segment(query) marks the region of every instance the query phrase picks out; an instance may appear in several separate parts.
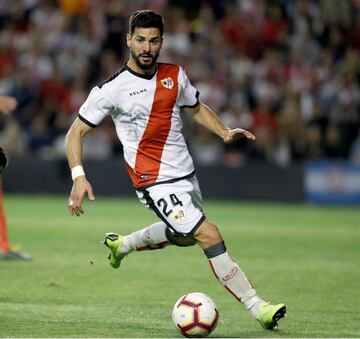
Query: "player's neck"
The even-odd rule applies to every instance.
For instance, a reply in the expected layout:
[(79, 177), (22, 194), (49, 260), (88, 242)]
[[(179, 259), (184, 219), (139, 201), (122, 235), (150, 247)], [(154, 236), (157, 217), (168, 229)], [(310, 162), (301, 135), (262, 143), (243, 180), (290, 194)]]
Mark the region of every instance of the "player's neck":
[(147, 76), (149, 76), (153, 75), (156, 71), (157, 67), (157, 63), (154, 64), (153, 67), (149, 68), (150, 69), (145, 70), (139, 67), (136, 63), (131, 57), (127, 63), (127, 67), (129, 68), (136, 73)]

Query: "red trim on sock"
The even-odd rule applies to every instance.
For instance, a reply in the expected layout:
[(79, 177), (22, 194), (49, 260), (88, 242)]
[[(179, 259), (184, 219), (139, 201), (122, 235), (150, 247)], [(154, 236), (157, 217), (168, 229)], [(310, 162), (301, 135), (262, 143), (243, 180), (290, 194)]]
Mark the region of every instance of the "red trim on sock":
[(136, 251), (152, 250), (161, 249), (165, 247), (165, 246), (169, 244), (169, 242), (168, 241), (164, 241), (157, 244), (152, 245), (148, 245), (137, 247), (136, 246)]
[(228, 286), (224, 285), (224, 287), (236, 298), (239, 302), (243, 302), (240, 300), (242, 299), (238, 297)]
[[(227, 286), (223, 284), (223, 286), (237, 299), (240, 303), (241, 301), (242, 303), (241, 298), (240, 298)], [(216, 273), (213, 265), (211, 261), (211, 260), (210, 258), (209, 263), (211, 268), (213, 272), (216, 277), (216, 278), (220, 280), (220, 279)]]
[(214, 275), (215, 275), (217, 279), (219, 279), (218, 275), (216, 273), (213, 265), (211, 261), (211, 260), (210, 258), (209, 263)]

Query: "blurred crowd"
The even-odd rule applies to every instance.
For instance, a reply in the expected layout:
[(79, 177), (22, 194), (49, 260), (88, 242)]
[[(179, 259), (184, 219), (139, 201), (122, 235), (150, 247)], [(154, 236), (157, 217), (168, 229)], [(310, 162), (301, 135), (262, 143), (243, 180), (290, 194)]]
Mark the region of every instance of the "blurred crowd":
[[(225, 145), (215, 136), (206, 130), (189, 122), (184, 115), (184, 132), (196, 161), (204, 165), (219, 164), (235, 167), (254, 160), (263, 161), (282, 166), (308, 159), (346, 159), (360, 164), (360, 0), (352, 0), (151, 0), (0, 0), (0, 93), (15, 96), (18, 101), (18, 107), (11, 117), (0, 116), (0, 144), (13, 156), (31, 155), (51, 158), (64, 156), (64, 136), (92, 87), (103, 82), (127, 62), (128, 52), (125, 41), (130, 13), (138, 9), (153, 9), (161, 13), (165, 20), (164, 45), (160, 61), (177, 63), (183, 66), (192, 82), (200, 93), (200, 99), (214, 109), (230, 127), (241, 127), (251, 130), (257, 137), (255, 142), (239, 141), (231, 145)], [(85, 139), (84, 154), (87, 158), (102, 159), (121, 155), (122, 151), (110, 118), (106, 120)]]

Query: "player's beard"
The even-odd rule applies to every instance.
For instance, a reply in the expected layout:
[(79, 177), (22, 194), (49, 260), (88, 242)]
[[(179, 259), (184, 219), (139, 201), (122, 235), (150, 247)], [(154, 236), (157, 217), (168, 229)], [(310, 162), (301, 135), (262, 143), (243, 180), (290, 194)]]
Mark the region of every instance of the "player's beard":
[[(159, 56), (159, 53), (155, 54), (146, 53), (142, 53), (138, 55), (136, 55), (135, 51), (131, 50), (130, 51), (131, 55), (134, 60), (139, 68), (145, 71), (150, 69), (153, 68), (156, 63)], [(152, 60), (148, 63), (142, 63), (140, 57), (142, 56), (150, 56)]]

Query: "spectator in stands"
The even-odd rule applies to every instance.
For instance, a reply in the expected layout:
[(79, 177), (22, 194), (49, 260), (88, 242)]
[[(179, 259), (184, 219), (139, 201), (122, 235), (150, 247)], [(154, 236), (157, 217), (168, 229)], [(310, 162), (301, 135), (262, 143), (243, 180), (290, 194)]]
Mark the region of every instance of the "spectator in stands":
[[(356, 137), (360, 124), (360, 60), (359, 56), (360, 38), (360, 2), (355, 0), (342, 1), (332, 0), (264, 1), (202, 1), (196, 2), (172, 0), (155, 1), (105, 0), (93, 1), (77, 0), (45, 1), (32, 1), (8, 2), (6, 6), (0, 3), (0, 90), (16, 97), (19, 104), (14, 116), (13, 126), (21, 126), (25, 149), (34, 148), (34, 127), (41, 122), (44, 128), (55, 134), (44, 143), (35, 142), (40, 154), (44, 154), (41, 149), (55, 149), (56, 141), (77, 112), (79, 99), (96, 83), (100, 83), (123, 64), (125, 46), (118, 42), (127, 30), (127, 16), (139, 6), (152, 6), (163, 13), (169, 24), (167, 36), (165, 36), (163, 61), (171, 60), (185, 66), (192, 81), (201, 91), (203, 99), (221, 111), (228, 111), (228, 105), (241, 105), (245, 111), (250, 112), (254, 129), (258, 123), (258, 111), (264, 96), (271, 100), (271, 119), (278, 122), (269, 133), (261, 131), (257, 145), (238, 145), (233, 149), (226, 149), (230, 159), (229, 163), (241, 165), (249, 154), (262, 154), (263, 161), (274, 162), (279, 145), (288, 145), (291, 162), (309, 156), (319, 158), (326, 157), (325, 146), (327, 125), (335, 126), (346, 145), (347, 155)], [(113, 151), (105, 154), (112, 157), (119, 148), (116, 139), (110, 137), (105, 124), (99, 130), (104, 147)], [(38, 112), (49, 112), (47, 99), (50, 95), (55, 101), (57, 118), (37, 118)], [(283, 130), (284, 118), (287, 126), (303, 125), (296, 143), (293, 134)], [(289, 95), (297, 97), (296, 114), (289, 113)], [(200, 140), (192, 140), (200, 147)], [(333, 127), (328, 133), (333, 136)], [(315, 145), (308, 144), (315, 139)]]

